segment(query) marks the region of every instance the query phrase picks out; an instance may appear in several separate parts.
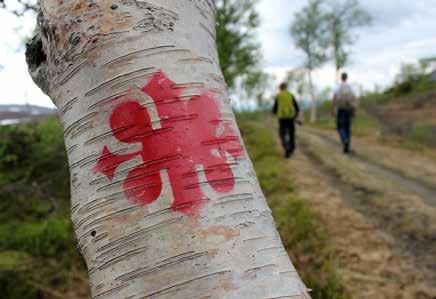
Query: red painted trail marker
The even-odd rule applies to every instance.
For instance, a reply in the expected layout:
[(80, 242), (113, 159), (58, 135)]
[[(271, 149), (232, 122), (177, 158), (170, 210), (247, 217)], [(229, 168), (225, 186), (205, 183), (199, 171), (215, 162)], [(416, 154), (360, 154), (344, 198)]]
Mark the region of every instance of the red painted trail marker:
[[(175, 83), (168, 79), (164, 73), (160, 72), (154, 76), (142, 90), (153, 100), (160, 119), (160, 129), (153, 129), (149, 112), (135, 100), (126, 99), (112, 111), (109, 122), (113, 135), (121, 142), (132, 144), (142, 144), (142, 150), (135, 153), (123, 155), (112, 154), (105, 145), (94, 169), (112, 181), (117, 169), (121, 164), (138, 156), (142, 158), (143, 163), (129, 172), (123, 184), (124, 193), (131, 203), (147, 205), (157, 200), (162, 190), (161, 170), (167, 170), (174, 198), (171, 208), (175, 210), (188, 213), (199, 202), (203, 201), (206, 197), (201, 189), (201, 184), (209, 184), (217, 193), (226, 193), (233, 190), (235, 181), (228, 157), (238, 158), (243, 155), (243, 149), (239, 137), (234, 131), (231, 123), (222, 119), (218, 103), (213, 97), (211, 92), (204, 92), (199, 96), (194, 96), (188, 100), (181, 100), (182, 88), (177, 88)], [(200, 182), (199, 172), (203, 171), (208, 182)], [(202, 166), (202, 171), (197, 167)]]

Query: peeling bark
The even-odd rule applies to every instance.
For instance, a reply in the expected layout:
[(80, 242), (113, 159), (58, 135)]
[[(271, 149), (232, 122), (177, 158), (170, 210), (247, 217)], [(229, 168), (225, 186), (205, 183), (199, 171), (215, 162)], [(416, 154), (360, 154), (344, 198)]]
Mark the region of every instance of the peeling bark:
[(27, 57), (30, 72), (35, 81), (55, 102), (64, 131), (71, 175), (72, 203), (72, 218), (80, 249), (88, 267), (93, 298), (309, 298), (306, 289), (288, 258), (244, 147), (230, 106), (226, 88), (219, 65), (215, 42), (214, 3), (210, 0), (120, 0), (70, 1), (42, 0), (39, 21), (40, 33), (28, 46)]

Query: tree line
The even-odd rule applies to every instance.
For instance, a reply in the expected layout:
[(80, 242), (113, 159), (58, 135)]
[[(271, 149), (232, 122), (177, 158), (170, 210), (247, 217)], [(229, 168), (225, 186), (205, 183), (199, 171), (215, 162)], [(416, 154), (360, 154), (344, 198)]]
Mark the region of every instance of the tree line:
[(289, 31), (294, 41), (295, 46), (305, 54), (305, 60), (302, 66), (296, 71), (289, 73), (288, 80), (307, 73), (308, 91), (312, 100), (311, 119), (312, 122), (316, 120), (317, 98), (313, 81), (313, 72), (328, 62), (332, 61), (335, 67), (337, 80), (339, 76), (339, 72), (351, 62), (351, 48), (357, 39), (356, 29), (370, 24), (372, 19), (368, 12), (361, 6), (359, 0), (310, 0), (308, 4), (300, 11), (296, 14)]
[[(216, 39), (220, 62), (224, 77), (230, 91), (243, 90), (249, 96), (256, 96), (260, 93), (267, 76), (261, 69), (260, 64), (262, 55), (260, 44), (256, 38), (256, 30), (260, 24), (260, 18), (256, 6), (259, 0), (215, 0), (216, 12)], [(22, 17), (28, 12), (37, 12), (39, 9), (39, 0), (0, 0), (0, 9), (4, 9), (18, 17)]]
[[(305, 61), (297, 68), (290, 71), (287, 79), (292, 82), (299, 94), (308, 94), (312, 100), (311, 121), (316, 120), (317, 97), (313, 80), (313, 72), (329, 62), (334, 62), (337, 79), (340, 70), (350, 63), (351, 57), (351, 48), (357, 39), (356, 29), (371, 23), (371, 17), (360, 4), (359, 0), (309, 0), (306, 6), (296, 13), (290, 26), (289, 31), (295, 46), (305, 54)], [(256, 31), (260, 25), (260, 17), (257, 8), (258, 0), (216, 0), (217, 44), (220, 62), (224, 77), (231, 93), (239, 93), (240, 97), (255, 98), (261, 106), (266, 90), (272, 81), (271, 76), (262, 70), (260, 63), (262, 59), (261, 46), (256, 36)], [(28, 11), (37, 11), (39, 2), (34, 0), (0, 0), (0, 8), (6, 9), (17, 16), (22, 16)]]

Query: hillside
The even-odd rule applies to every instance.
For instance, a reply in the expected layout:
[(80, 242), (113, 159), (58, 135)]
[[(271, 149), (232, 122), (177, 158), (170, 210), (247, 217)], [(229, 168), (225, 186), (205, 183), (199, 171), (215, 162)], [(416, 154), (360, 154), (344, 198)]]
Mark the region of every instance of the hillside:
[(51, 108), (44, 107), (32, 105), (10, 105), (2, 104), (0, 107), (0, 125), (14, 124), (19, 123), (23, 123), (44, 118), (56, 114), (56, 110)]
[(363, 107), (368, 114), (378, 121), (381, 136), (404, 139), (410, 143), (414, 143), (425, 146), (436, 147), (436, 82), (431, 75), (421, 75), (396, 84), (381, 94), (369, 94), (362, 99), (362, 103)]
[[(424, 150), (427, 148), (436, 148), (436, 81), (432, 79), (431, 75), (424, 75), (395, 85), (383, 92), (379, 93), (371, 93), (364, 95), (361, 99), (361, 106), (354, 121), (354, 133), (359, 136), (366, 136), (375, 138), (382, 143), (389, 143), (394, 144), (411, 149)], [(317, 123), (311, 126), (319, 128), (334, 130), (335, 126), (334, 119), (330, 116), (331, 106), (331, 102), (328, 101), (323, 103), (319, 108), (319, 119)]]

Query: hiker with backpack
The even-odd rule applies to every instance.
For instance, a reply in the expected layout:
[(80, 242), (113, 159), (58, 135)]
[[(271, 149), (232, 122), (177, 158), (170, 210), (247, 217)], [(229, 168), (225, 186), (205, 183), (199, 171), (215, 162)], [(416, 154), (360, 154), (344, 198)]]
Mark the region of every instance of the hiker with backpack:
[(352, 118), (356, 115), (358, 106), (358, 99), (351, 87), (347, 82), (348, 78), (347, 72), (341, 75), (341, 82), (334, 93), (333, 99), (332, 110), (332, 115), (336, 117), (337, 129), (341, 139), (343, 146), (343, 150), (345, 154), (350, 153), (351, 147), (351, 136)]
[(294, 96), (288, 89), (287, 83), (282, 83), (279, 87), (280, 91), (276, 96), (273, 108), (273, 113), (278, 116), (279, 120), (279, 134), (281, 141), (283, 147), (285, 152), (285, 157), (288, 158), (292, 155), (295, 150), (296, 145), (295, 140), (295, 124), (298, 120), (298, 117), (300, 109), (298, 104)]

